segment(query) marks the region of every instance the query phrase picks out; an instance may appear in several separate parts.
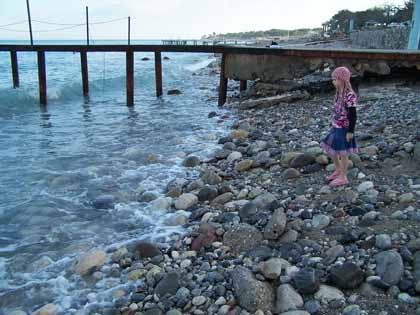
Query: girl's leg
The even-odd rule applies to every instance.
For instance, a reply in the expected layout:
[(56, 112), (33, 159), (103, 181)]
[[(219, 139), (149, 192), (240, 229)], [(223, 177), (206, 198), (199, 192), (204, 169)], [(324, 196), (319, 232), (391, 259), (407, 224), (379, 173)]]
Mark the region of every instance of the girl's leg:
[(343, 155), (341, 158), (341, 165), (340, 172), (340, 176), (339, 178), (343, 180), (348, 181), (347, 177), (348, 167), (348, 159), (349, 159), (348, 155)]
[(331, 156), (332, 159), (334, 163), (335, 167), (335, 172), (333, 173), (341, 174), (341, 165), (340, 161), (339, 156)]

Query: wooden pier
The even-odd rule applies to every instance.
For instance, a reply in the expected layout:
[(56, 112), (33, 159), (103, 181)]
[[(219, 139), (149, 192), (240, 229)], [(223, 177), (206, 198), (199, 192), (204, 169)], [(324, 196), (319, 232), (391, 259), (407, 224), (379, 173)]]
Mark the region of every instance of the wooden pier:
[[(162, 45), (33, 45), (0, 45), (0, 51), (10, 52), (13, 88), (18, 88), (20, 83), (19, 78), (18, 53), (31, 51), (37, 53), (39, 87), (39, 96), (41, 105), (47, 105), (47, 73), (45, 63), (45, 52), (71, 52), (80, 54), (82, 82), (83, 88), (82, 92), (85, 97), (89, 96), (88, 52), (126, 52), (126, 93), (128, 106), (134, 106), (134, 55), (138, 52), (153, 52), (155, 57), (156, 97), (163, 96), (162, 80), (163, 82), (161, 52), (205, 53), (220, 54), (222, 58), (219, 87), (218, 105), (221, 106), (226, 103), (228, 79), (240, 80), (240, 90), (244, 91), (247, 87), (247, 80), (257, 79), (256, 75), (263, 75), (271, 71), (270, 62), (274, 63), (280, 60), (292, 60), (296, 63), (306, 63), (310, 60), (320, 62), (320, 60), (357, 61), (378, 61), (402, 63), (411, 63), (420, 70), (420, 51), (384, 50), (349, 50), (311, 49), (307, 48), (291, 49), (266, 48), (243, 46), (205, 45), (177, 45), (167, 41)], [(235, 66), (246, 71), (242, 74), (238, 74), (232, 70)], [(252, 69), (246, 73), (247, 62)], [(242, 62), (239, 67), (238, 62)]]

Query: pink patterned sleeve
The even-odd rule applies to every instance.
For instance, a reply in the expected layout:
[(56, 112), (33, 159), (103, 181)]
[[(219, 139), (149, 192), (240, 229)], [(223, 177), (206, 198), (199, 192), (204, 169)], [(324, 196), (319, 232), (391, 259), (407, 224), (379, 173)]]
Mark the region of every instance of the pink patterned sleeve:
[(351, 91), (347, 93), (345, 97), (345, 105), (348, 109), (350, 107), (355, 107), (357, 102), (357, 98), (356, 94), (352, 91)]

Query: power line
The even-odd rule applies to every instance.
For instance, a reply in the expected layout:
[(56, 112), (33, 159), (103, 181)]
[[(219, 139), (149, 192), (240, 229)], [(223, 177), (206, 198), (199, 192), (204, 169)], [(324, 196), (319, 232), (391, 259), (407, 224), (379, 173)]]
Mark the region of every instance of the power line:
[(0, 25), (0, 27), (5, 27), (15, 25), (22, 24), (27, 22), (27, 20), (23, 20), (23, 21), (11, 23), (9, 24)]

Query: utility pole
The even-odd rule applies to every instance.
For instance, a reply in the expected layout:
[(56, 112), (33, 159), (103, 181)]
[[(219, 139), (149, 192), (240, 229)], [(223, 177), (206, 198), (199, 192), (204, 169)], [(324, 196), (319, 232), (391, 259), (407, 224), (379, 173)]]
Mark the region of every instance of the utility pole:
[(130, 35), (131, 30), (131, 26), (130, 23), (131, 25), (130, 15), (128, 18), (128, 44), (130, 47), (130, 39), (131, 33)]
[(27, 8), (28, 20), (29, 24), (29, 28), (30, 36), (31, 46), (33, 46), (33, 38), (32, 29), (31, 18), (30, 11), (29, 0), (26, 0)]
[(86, 6), (86, 24), (87, 40), (87, 44), (89, 47), (89, 17), (88, 6)]
[(408, 49), (412, 50), (416, 50), (420, 49), (420, 0), (416, 0), (414, 6), (412, 20), (412, 25), (410, 34), (409, 41)]

